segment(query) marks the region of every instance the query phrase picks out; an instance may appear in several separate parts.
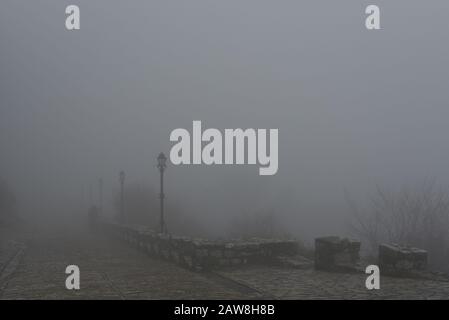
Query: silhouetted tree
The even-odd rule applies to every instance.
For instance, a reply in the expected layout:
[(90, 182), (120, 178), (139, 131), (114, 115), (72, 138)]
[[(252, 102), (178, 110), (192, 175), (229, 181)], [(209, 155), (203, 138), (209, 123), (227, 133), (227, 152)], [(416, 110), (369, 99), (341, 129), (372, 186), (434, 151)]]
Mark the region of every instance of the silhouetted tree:
[(429, 250), (429, 261), (433, 266), (449, 268), (449, 193), (436, 185), (435, 181), (426, 181), (415, 188), (404, 188), (397, 192), (388, 193), (378, 187), (375, 194), (370, 199), (370, 205), (366, 212), (360, 212), (347, 196), (347, 200), (352, 210), (352, 227), (355, 233), (369, 244), (371, 253), (375, 253), (380, 242), (388, 242), (406, 246), (414, 246)]

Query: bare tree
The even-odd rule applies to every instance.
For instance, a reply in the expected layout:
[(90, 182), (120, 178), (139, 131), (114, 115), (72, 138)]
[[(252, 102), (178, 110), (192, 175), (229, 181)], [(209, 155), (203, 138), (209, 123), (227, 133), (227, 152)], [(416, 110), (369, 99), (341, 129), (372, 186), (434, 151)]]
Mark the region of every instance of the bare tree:
[(417, 187), (413, 188), (404, 187), (400, 191), (388, 193), (377, 186), (375, 194), (371, 196), (368, 209), (363, 212), (359, 211), (346, 192), (346, 199), (351, 209), (352, 217), (351, 227), (356, 234), (368, 243), (371, 253), (375, 253), (380, 242), (389, 242), (407, 246), (415, 246), (429, 250), (429, 259), (432, 265), (442, 267), (447, 261), (449, 250), (449, 193), (437, 185), (434, 180), (426, 180)]

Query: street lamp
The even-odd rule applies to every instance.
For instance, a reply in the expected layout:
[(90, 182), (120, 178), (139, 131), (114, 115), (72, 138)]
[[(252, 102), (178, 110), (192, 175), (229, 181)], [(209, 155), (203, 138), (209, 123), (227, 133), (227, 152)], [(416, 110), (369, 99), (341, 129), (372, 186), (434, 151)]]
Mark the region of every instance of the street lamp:
[(123, 223), (125, 222), (124, 209), (124, 188), (125, 174), (123, 170), (119, 173), (120, 187), (120, 222)]
[(157, 166), (159, 168), (160, 174), (160, 231), (161, 233), (165, 233), (166, 231), (164, 219), (164, 198), (165, 196), (163, 190), (163, 174), (166, 167), (166, 161), (167, 159), (165, 155), (161, 152), (157, 158), (158, 163)]

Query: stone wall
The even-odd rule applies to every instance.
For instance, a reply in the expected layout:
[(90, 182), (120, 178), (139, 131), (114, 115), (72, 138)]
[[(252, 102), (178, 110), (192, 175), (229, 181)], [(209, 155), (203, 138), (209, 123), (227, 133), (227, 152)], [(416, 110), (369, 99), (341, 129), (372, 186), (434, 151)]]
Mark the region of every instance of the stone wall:
[(298, 253), (298, 245), (296, 241), (292, 240), (254, 239), (247, 241), (236, 240), (230, 241), (213, 241), (161, 234), (152, 231), (147, 228), (139, 226), (122, 225), (108, 222), (102, 222), (97, 226), (114, 237), (120, 239), (141, 250), (146, 252), (151, 255), (166, 259), (193, 270), (200, 271), (220, 267), (241, 265), (251, 263), (268, 263), (276, 261), (276, 258), (282, 256), (292, 256)]
[[(313, 262), (303, 257), (306, 261), (298, 260), (299, 247), (297, 242), (293, 240), (262, 239), (217, 241), (177, 236), (157, 233), (145, 227), (132, 225), (124, 225), (108, 222), (100, 221), (95, 224), (94, 232), (103, 232), (153, 256), (168, 260), (192, 270), (199, 271), (225, 267), (249, 264), (269, 264), (273, 263), (296, 268), (309, 268)], [(335, 236), (315, 238), (315, 269), (324, 271), (339, 272), (356, 272), (361, 271), (359, 254), (361, 245), (360, 241)], [(380, 245), (379, 250), (379, 266), (384, 274), (407, 276), (418, 271), (426, 271), (427, 263), (427, 251), (415, 248), (407, 248), (394, 245)]]

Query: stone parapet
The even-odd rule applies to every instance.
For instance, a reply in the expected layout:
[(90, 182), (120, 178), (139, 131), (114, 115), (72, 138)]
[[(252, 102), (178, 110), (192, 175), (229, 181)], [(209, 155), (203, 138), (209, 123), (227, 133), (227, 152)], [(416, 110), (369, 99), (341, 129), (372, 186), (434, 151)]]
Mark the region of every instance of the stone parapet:
[(120, 239), (141, 250), (146, 252), (151, 255), (160, 257), (186, 267), (190, 269), (199, 271), (222, 267), (242, 265), (250, 263), (260, 263), (265, 264), (276, 261), (277, 258), (283, 256), (292, 256), (298, 254), (298, 246), (297, 242), (293, 240), (261, 239), (256, 238), (249, 240), (242, 240), (214, 241), (202, 239), (183, 237), (157, 233), (147, 228), (139, 226), (124, 225), (106, 222), (101, 222), (100, 227), (109, 234), (116, 238)]

